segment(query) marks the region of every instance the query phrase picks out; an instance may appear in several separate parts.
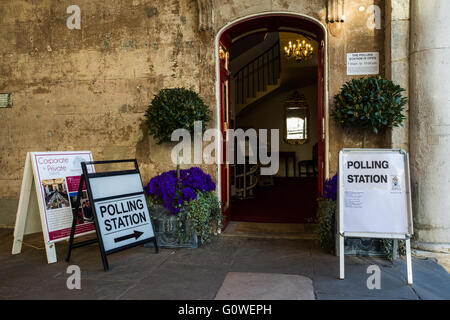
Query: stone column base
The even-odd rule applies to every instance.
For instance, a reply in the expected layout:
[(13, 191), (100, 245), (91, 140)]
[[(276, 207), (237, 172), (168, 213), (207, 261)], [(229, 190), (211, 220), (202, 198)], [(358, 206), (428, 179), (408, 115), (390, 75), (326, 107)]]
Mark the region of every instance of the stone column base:
[(448, 243), (433, 243), (417, 241), (412, 240), (411, 243), (412, 248), (426, 251), (442, 253), (450, 253), (450, 244)]

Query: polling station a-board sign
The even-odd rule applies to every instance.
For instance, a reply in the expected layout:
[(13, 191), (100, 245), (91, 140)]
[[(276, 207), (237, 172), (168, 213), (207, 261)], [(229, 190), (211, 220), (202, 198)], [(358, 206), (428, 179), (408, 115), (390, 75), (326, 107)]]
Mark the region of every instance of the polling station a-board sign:
[(342, 149), (339, 153), (338, 188), (339, 250), (341, 269), (341, 280), (344, 275), (344, 237), (359, 237), (393, 239), (406, 239), (407, 255), (408, 283), (412, 283), (410, 247), (410, 238), (413, 233), (412, 213), (408, 154), (404, 150), (398, 149)]
[(404, 236), (413, 234), (412, 223), (411, 204), (409, 178), (409, 169), (406, 152), (400, 150), (382, 149), (344, 149), (340, 152), (339, 173), (339, 199), (341, 207), (341, 217), (343, 224), (341, 232), (349, 234), (356, 233), (371, 233), (373, 238), (378, 234), (382, 235), (389, 234)]
[[(137, 162), (134, 158), (130, 160), (117, 160), (88, 162), (82, 163), (83, 174), (80, 183), (86, 183), (87, 191), (89, 199), (92, 204), (94, 220), (103, 263), (105, 271), (109, 269), (107, 255), (149, 242), (153, 242), (156, 250), (158, 253), (158, 248), (150, 215), (148, 208)], [(87, 165), (120, 163), (131, 162), (136, 166), (133, 170), (128, 170), (93, 173), (87, 172)], [(71, 234), (69, 242), (69, 249), (67, 260), (70, 260), (70, 252), (73, 246), (73, 238)], [(89, 241), (84, 244), (89, 244), (93, 242)], [(84, 245), (78, 242), (77, 246)]]
[[(52, 263), (57, 261), (54, 243), (68, 239), (70, 235), (73, 218), (73, 203), (78, 194), (79, 183), (82, 172), (81, 162), (93, 160), (92, 153), (88, 151), (67, 151), (65, 152), (28, 152), (26, 158), (15, 227), (12, 253), (17, 254), (21, 252), (24, 235), (41, 231), (43, 232), (48, 263)], [(82, 206), (77, 213), (77, 224), (75, 230), (75, 237), (95, 232), (92, 210), (89, 205), (86, 187), (83, 191)], [(90, 166), (86, 169), (90, 172), (94, 172), (94, 167)]]

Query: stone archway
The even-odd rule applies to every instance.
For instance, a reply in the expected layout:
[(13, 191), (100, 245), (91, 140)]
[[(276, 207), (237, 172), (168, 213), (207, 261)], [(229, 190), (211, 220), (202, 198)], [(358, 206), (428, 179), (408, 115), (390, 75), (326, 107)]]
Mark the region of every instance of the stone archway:
[[(222, 125), (221, 121), (221, 91), (222, 87), (221, 78), (221, 70), (219, 62), (219, 52), (220, 42), (223, 37), (232, 30), (236, 30), (241, 25), (246, 24), (246, 32), (260, 28), (261, 23), (270, 19), (277, 19), (277, 30), (282, 31), (282, 29), (300, 33), (301, 30), (313, 30), (318, 37), (322, 48), (318, 66), (319, 74), (318, 78), (320, 82), (318, 85), (319, 90), (318, 102), (319, 114), (319, 137), (320, 143), (319, 162), (322, 172), (319, 176), (319, 189), (322, 188), (324, 179), (328, 178), (329, 174), (329, 165), (328, 152), (329, 148), (328, 133), (328, 89), (327, 66), (327, 28), (318, 20), (309, 16), (301, 14), (289, 12), (267, 12), (246, 16), (229, 22), (218, 31), (215, 38), (216, 68), (216, 127), (220, 129)], [(224, 179), (220, 164), (218, 164), (217, 175), (217, 190), (220, 200), (223, 200), (223, 185)], [(218, 153), (218, 159), (223, 159), (223, 146), (220, 141), (216, 141)]]

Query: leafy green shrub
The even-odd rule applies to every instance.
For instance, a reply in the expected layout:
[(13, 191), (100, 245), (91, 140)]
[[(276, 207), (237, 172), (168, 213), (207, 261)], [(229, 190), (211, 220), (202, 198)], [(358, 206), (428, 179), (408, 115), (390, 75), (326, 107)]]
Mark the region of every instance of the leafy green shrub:
[[(179, 225), (179, 238), (188, 238), (195, 230), (200, 238), (202, 243), (209, 243), (212, 235), (217, 235), (221, 230), (223, 217), (220, 204), (214, 192), (209, 191), (207, 192), (198, 192), (195, 200), (185, 201), (184, 205), (177, 217)], [(189, 221), (190, 230), (186, 230), (186, 234), (183, 233), (185, 221)]]
[(318, 212), (317, 217), (319, 240), (320, 246), (324, 249), (331, 253), (335, 252), (334, 251), (335, 245), (335, 218), (337, 206), (337, 202), (333, 200), (324, 198), (320, 198), (318, 202)]
[(405, 90), (391, 81), (377, 76), (366, 77), (368, 78), (353, 79), (344, 84), (339, 94), (335, 95), (334, 100), (335, 107), (332, 113), (336, 121), (343, 127), (358, 127), (378, 133), (381, 130), (388, 127), (401, 126), (404, 119), (403, 110), (408, 99), (401, 95)]
[(318, 198), (318, 207), (317, 218), (318, 230), (320, 246), (332, 254), (334, 252), (335, 242), (335, 219), (337, 207), (337, 173), (332, 178), (325, 180), (324, 185), (324, 191), (322, 195)]
[[(393, 250), (393, 246), (394, 240), (392, 239), (383, 239), (382, 241), (384, 250), (388, 259), (392, 261), (394, 259)], [(398, 252), (399, 256), (405, 256), (406, 254), (406, 245), (405, 240), (398, 240)]]
[(153, 135), (158, 144), (171, 141), (171, 135), (174, 130), (183, 128), (189, 130), (192, 134), (194, 130), (194, 121), (202, 121), (202, 132), (206, 131), (206, 123), (211, 120), (210, 111), (208, 107), (198, 95), (196, 92), (183, 88), (161, 89), (154, 97), (145, 114), (146, 117), (150, 135)]

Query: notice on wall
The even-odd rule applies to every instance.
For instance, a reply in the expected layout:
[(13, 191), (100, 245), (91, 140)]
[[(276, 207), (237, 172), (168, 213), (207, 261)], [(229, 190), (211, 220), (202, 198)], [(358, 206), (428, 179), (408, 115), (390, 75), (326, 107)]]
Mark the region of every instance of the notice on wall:
[(408, 210), (409, 193), (407, 193), (407, 178), (405, 167), (405, 155), (399, 152), (389, 152), (383, 151), (377, 152), (369, 149), (365, 151), (342, 152), (340, 160), (340, 169), (342, 173), (340, 184), (340, 201), (342, 201), (344, 232), (356, 232), (393, 233), (408, 234), (410, 230), (408, 226)]
[(347, 75), (375, 75), (379, 74), (379, 52), (365, 52), (361, 53), (347, 53)]
[[(73, 219), (72, 207), (74, 206), (77, 197), (80, 179), (82, 172), (80, 162), (93, 161), (91, 152), (87, 151), (73, 152), (34, 152), (31, 157), (36, 185), (39, 190), (38, 194), (38, 198), (41, 204), (43, 218), (48, 234), (48, 241), (53, 242), (63, 240), (69, 238)], [(83, 197), (81, 200), (81, 207), (77, 213), (77, 222), (75, 234), (78, 235), (89, 233), (95, 230), (92, 211), (88, 198), (85, 185), (83, 188)], [(89, 166), (89, 170), (93, 172), (93, 166)]]

